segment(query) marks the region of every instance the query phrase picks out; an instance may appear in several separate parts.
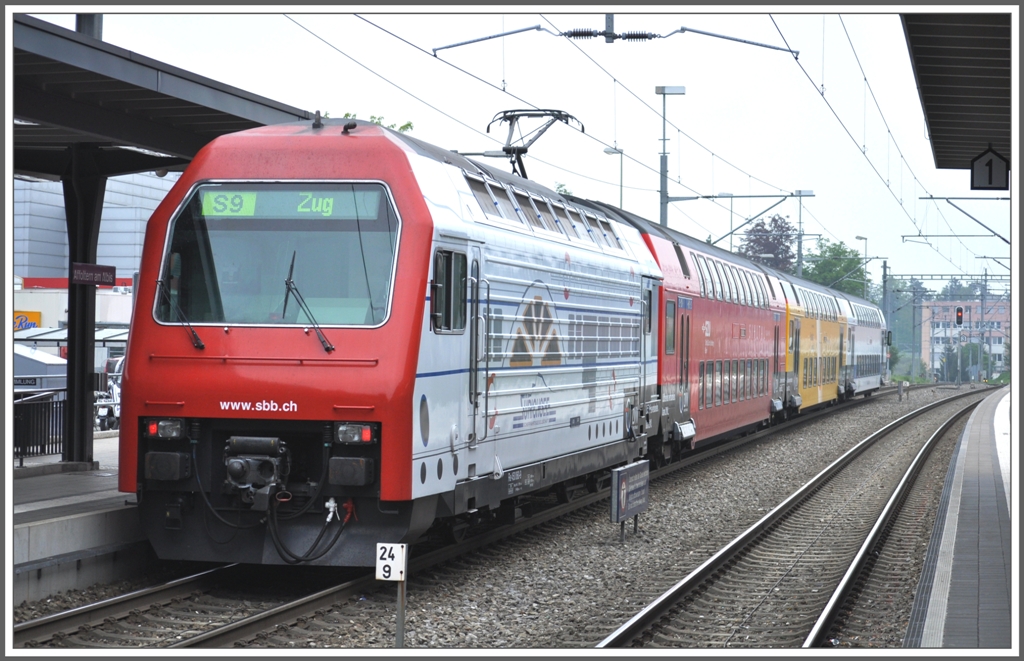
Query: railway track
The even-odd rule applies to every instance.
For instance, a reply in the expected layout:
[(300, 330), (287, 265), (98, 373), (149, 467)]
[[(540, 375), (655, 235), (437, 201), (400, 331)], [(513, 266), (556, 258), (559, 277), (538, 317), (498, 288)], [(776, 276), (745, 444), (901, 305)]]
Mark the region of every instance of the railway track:
[[(939, 436), (960, 416), (984, 398), (985, 390), (967, 392), (924, 407), (894, 421), (858, 444), (597, 645), (603, 647), (794, 647), (832, 644), (835, 620), (851, 621), (847, 598), (863, 595), (866, 581), (862, 571), (869, 568), (893, 522), (892, 518), (926, 455)], [(965, 406), (964, 397), (973, 401)]]
[[(336, 626), (337, 621), (351, 622), (351, 616), (335, 609), (334, 604), (381, 588), (370, 572), (358, 571), (332, 577), (329, 588), (323, 588), (322, 568), (308, 568), (319, 575), (315, 581), (296, 581), (293, 572), (286, 573), (287, 590), (277, 591), (273, 579), (253, 585), (251, 568), (228, 566), (95, 604), (16, 625), (14, 639), (15, 647), (217, 647), (276, 644), (289, 637), (282, 634), (285, 629), (310, 629), (310, 634)], [(410, 564), (410, 576), (466, 554), (608, 498), (607, 488), (576, 496), (570, 503), (557, 505), (534, 503), (529, 515), (515, 524), (494, 529), (479, 528), (459, 545), (430, 549), (414, 548)], [(860, 398), (718, 445), (650, 473), (654, 480), (737, 446), (757, 440), (769, 434), (802, 425), (835, 412), (872, 401)], [(317, 586), (301, 588), (302, 584)]]

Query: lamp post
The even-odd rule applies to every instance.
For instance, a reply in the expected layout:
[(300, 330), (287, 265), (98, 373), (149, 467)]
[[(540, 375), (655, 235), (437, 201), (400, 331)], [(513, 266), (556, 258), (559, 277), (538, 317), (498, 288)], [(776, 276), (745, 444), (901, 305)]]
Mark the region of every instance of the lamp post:
[(667, 189), (668, 180), (667, 169), (667, 155), (666, 120), (665, 116), (666, 112), (666, 104), (665, 97), (668, 95), (685, 95), (685, 86), (656, 86), (655, 93), (663, 96), (663, 110), (662, 114), (663, 124), (662, 150), (660, 156), (660, 224), (667, 227), (667, 212), (668, 204), (670, 200)]
[(867, 237), (859, 236), (855, 236), (855, 240), (864, 240), (864, 297), (866, 300), (868, 295), (867, 290), (867, 272), (866, 268), (867, 260)]
[(619, 208), (623, 208), (623, 151), (616, 146), (612, 147), (606, 147), (603, 152), (610, 155), (618, 154), (620, 157), (620, 195)]
[(729, 247), (729, 251), (732, 252), (733, 250), (733, 194), (728, 192), (720, 192), (717, 197), (728, 197), (730, 200), (730, 214), (729, 218), (730, 222)]

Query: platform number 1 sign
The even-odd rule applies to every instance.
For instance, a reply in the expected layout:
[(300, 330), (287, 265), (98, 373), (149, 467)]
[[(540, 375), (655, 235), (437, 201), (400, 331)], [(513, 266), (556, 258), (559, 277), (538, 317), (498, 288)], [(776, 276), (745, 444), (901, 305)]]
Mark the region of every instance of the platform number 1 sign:
[(407, 549), (407, 544), (398, 544), (378, 543), (376, 553), (376, 579), (388, 581), (406, 581), (407, 565), (406, 561)]

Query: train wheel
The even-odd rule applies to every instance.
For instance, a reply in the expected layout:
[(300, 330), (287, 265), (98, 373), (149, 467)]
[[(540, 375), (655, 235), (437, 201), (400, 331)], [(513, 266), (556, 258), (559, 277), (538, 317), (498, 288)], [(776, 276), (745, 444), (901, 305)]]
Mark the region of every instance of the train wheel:
[(570, 484), (567, 482), (561, 482), (555, 488), (556, 495), (558, 504), (567, 504), (576, 498), (579, 492), (583, 487), (578, 484)]
[(459, 543), (463, 541), (470, 526), (468, 522), (454, 518), (445, 523), (444, 535), (447, 540), (452, 543)]

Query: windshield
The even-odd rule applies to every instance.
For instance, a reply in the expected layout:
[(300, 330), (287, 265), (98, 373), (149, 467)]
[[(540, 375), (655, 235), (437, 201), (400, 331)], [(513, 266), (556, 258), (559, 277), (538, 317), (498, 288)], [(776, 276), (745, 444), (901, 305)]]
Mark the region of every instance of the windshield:
[(390, 301), (399, 222), (384, 185), (372, 183), (224, 183), (199, 186), (174, 220), (160, 278), (167, 293), (156, 296), (156, 320), (177, 324), (176, 305), (189, 322), (271, 325), (312, 323), (285, 283), (290, 278), (321, 325), (378, 325), (384, 321)]

